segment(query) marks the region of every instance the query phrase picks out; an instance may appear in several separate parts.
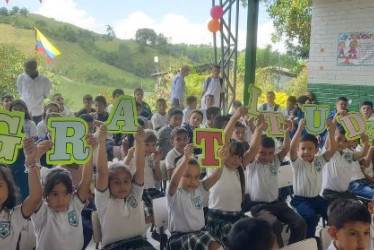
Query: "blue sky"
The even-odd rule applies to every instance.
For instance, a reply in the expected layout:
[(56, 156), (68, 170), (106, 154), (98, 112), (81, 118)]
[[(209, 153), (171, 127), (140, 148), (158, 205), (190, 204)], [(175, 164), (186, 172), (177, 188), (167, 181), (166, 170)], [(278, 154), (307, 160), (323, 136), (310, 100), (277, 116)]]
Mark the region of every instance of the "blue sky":
[[(38, 0), (9, 0), (9, 5), (5, 4), (5, 0), (1, 0), (0, 7), (6, 7), (10, 8), (14, 6), (25, 7), (31, 12), (54, 18), (57, 20), (64, 21), (97, 32), (101, 33), (105, 32), (105, 25), (109, 24), (114, 27), (116, 34), (119, 38), (127, 39), (134, 38), (135, 33), (138, 28), (152, 28), (158, 33), (162, 33), (171, 39), (172, 43), (207, 44), (212, 43), (212, 36), (206, 27), (207, 23), (210, 19), (210, 11), (212, 2), (208, 0), (132, 0), (112, 0), (108, 1), (88, 0), (44, 0), (41, 5)], [(260, 5), (258, 44), (261, 48), (271, 43), (270, 36), (274, 29), (272, 23), (263, 5)], [(246, 20), (247, 12), (246, 8), (240, 7), (239, 34), (239, 48), (241, 49), (245, 47), (246, 27)], [(272, 44), (272, 46), (283, 52), (284, 48), (283, 44)]]

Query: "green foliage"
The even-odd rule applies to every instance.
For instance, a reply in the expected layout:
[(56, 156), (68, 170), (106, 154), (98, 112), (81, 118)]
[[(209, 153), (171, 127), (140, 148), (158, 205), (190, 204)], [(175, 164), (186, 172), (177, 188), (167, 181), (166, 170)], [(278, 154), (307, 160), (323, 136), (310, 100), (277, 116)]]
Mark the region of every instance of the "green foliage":
[(26, 17), (29, 13), (29, 11), (25, 8), (24, 7), (20, 9), (19, 13), (21, 16), (25, 16)]
[(20, 9), (18, 8), (20, 7), (14, 6), (10, 12), (10, 15), (17, 15), (18, 14)]
[(135, 40), (142, 44), (151, 45), (151, 46), (156, 44), (157, 36), (156, 32), (152, 29), (146, 28), (141, 28), (143, 29), (138, 29), (135, 36)]
[(305, 64), (300, 73), (295, 79), (288, 83), (288, 84), (286, 87), (286, 92), (290, 95), (298, 96), (302, 95), (307, 91), (308, 87), (307, 88), (308, 80), (308, 68)]
[(0, 7), (0, 15), (3, 16), (8, 16), (9, 14), (8, 9), (6, 7), (2, 7), (1, 9)]

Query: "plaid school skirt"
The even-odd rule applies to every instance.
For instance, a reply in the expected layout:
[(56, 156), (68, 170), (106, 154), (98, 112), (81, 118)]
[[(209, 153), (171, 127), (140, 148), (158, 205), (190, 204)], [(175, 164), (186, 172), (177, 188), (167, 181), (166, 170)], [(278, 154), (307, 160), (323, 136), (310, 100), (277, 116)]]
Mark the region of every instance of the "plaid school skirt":
[(110, 244), (104, 247), (103, 249), (106, 250), (155, 250), (155, 248), (145, 239), (144, 239), (140, 236), (129, 239), (118, 241)]
[(227, 239), (227, 237), (233, 225), (234, 224), (240, 219), (244, 217), (242, 213), (240, 212), (233, 212), (209, 209), (206, 218), (206, 230), (210, 232), (213, 236), (221, 241), (221, 242), (226, 243)]
[(209, 246), (214, 242), (218, 242), (220, 241), (216, 239), (207, 231), (196, 231), (198, 232), (182, 233), (172, 233), (170, 238), (168, 240), (167, 245), (167, 249), (170, 250), (209, 250)]
[(164, 193), (154, 188), (150, 188), (152, 189), (144, 189), (143, 192), (142, 198), (144, 206), (145, 216), (153, 216), (153, 206), (152, 199), (159, 198), (164, 196)]

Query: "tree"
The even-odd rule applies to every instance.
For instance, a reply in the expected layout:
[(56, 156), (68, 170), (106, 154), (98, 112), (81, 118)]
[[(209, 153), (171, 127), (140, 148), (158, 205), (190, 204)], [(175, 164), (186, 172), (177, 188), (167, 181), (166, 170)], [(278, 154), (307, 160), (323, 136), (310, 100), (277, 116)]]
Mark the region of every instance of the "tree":
[(3, 16), (8, 16), (9, 15), (8, 11), (6, 7), (2, 7), (1, 9), (0, 7), (0, 15)]
[(21, 16), (28, 16), (29, 12), (28, 9), (27, 9), (23, 7), (24, 8), (21, 8), (19, 12)]
[(20, 7), (14, 6), (10, 12), (10, 15), (14, 15), (18, 14), (20, 9), (18, 8)]
[(106, 25), (107, 29), (106, 28), (107, 33), (106, 38), (107, 36), (107, 39), (111, 41), (112, 40), (117, 37), (116, 36), (116, 35), (113, 29), (110, 25)]
[(158, 37), (156, 33), (153, 29), (146, 28), (142, 28), (137, 30), (135, 38), (136, 40), (137, 41), (143, 44), (151, 45), (151, 46), (156, 44), (157, 38)]

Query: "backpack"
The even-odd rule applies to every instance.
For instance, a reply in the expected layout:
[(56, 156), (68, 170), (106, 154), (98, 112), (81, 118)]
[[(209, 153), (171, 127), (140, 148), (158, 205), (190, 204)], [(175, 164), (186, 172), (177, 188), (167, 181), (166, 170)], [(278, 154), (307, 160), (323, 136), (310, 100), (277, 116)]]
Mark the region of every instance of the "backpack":
[[(263, 110), (266, 111), (267, 109), (267, 103), (264, 103), (262, 106)], [(274, 111), (277, 111), (278, 110), (280, 106), (277, 104), (275, 104), (274, 109)]]
[[(208, 87), (212, 80), (212, 77), (208, 77), (202, 93), (205, 94), (208, 88)], [(223, 85), (223, 78), (220, 77), (219, 79), (221, 87), (222, 89)]]

